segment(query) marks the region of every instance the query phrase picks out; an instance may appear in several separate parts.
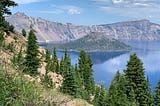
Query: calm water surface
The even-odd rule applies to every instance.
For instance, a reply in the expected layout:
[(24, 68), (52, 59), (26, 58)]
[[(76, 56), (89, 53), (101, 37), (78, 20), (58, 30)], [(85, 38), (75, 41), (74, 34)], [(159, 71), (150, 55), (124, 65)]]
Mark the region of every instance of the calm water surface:
[[(146, 76), (148, 76), (151, 84), (151, 87), (154, 88), (159, 80), (160, 80), (160, 42), (157, 41), (153, 42), (145, 42), (125, 41), (126, 44), (130, 45), (133, 49), (132, 51), (128, 52), (103, 52), (87, 53), (92, 55), (92, 59), (94, 64), (93, 66), (94, 72), (94, 78), (97, 83), (103, 83), (108, 89), (108, 87), (110, 84), (112, 79), (117, 71), (124, 72), (122, 71), (127, 68), (126, 67), (127, 62), (129, 59), (130, 54), (136, 53), (141, 60), (142, 60), (144, 64), (145, 72)], [(72, 64), (76, 64), (78, 61), (78, 59), (79, 53), (74, 52), (70, 52), (72, 63)], [(61, 58), (64, 54), (63, 52), (57, 52), (58, 57)]]

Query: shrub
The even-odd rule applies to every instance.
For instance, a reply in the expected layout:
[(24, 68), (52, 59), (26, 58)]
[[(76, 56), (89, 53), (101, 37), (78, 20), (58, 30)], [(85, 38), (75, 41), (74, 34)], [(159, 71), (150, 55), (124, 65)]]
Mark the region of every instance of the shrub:
[(30, 106), (35, 105), (33, 106), (41, 104), (42, 99), (40, 95), (41, 91), (41, 89), (36, 86), (35, 82), (31, 82), (27, 80), (22, 77), (18, 77), (14, 75), (9, 74), (5, 71), (4, 70), (0, 70), (0, 82), (1, 80), (0, 87), (0, 105), (3, 106), (9, 106), (13, 105), (18, 106)]
[(45, 75), (43, 76), (42, 76), (41, 80), (42, 84), (45, 88), (49, 88), (53, 89), (55, 85), (54, 84), (50, 76), (46, 75)]

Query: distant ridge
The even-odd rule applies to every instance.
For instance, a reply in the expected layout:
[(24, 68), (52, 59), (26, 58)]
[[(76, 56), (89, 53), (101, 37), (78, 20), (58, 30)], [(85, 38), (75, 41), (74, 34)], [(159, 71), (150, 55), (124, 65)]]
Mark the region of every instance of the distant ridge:
[(27, 31), (29, 31), (29, 27), (32, 23), (33, 25), (33, 27), (37, 32), (36, 36), (37, 34), (38, 41), (45, 42), (53, 42), (66, 41), (75, 40), (83, 37), (91, 33), (92, 32), (101, 32), (105, 34), (108, 38), (113, 38), (119, 40), (144, 40), (148, 41), (155, 40), (160, 40), (160, 25), (153, 23), (148, 20), (145, 19), (135, 20), (125, 22), (121, 22), (110, 24), (95, 25), (91, 26), (78, 25), (74, 25), (71, 23), (67, 23), (65, 24), (57, 22), (53, 22), (40, 18), (29, 17), (23, 13), (19, 12), (17, 13), (5, 18), (7, 21), (14, 26), (16, 31), (20, 33), (23, 28)]

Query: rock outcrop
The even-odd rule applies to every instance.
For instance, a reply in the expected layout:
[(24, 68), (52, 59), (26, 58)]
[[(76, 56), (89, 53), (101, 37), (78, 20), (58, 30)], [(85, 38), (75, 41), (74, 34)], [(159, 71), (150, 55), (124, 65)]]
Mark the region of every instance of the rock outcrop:
[(16, 28), (14, 29), (18, 32), (21, 32), (22, 29), (26, 29), (24, 30), (29, 31), (30, 27), (30, 25), (33, 25), (33, 28), (36, 30), (37, 34), (36, 33), (39, 42), (55, 42), (75, 40), (83, 37), (91, 33), (92, 32), (98, 32), (105, 33), (106, 36), (110, 38), (113, 38), (119, 40), (160, 40), (160, 25), (152, 23), (148, 20), (145, 19), (132, 21), (115, 23), (113, 24), (94, 25), (92, 26), (74, 25), (70, 23), (64, 24), (57, 22), (53, 22), (40, 18), (29, 17), (23, 13), (22, 13), (19, 12), (15, 14), (8, 17), (6, 17), (6, 20)]

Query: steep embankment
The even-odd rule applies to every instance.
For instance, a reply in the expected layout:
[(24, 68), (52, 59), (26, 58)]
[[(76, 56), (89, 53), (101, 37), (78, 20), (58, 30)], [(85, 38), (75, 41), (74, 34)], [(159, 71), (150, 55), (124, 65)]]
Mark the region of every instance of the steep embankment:
[(6, 17), (6, 20), (11, 24), (15, 26), (15, 30), (20, 33), (22, 29), (26, 29), (28, 32), (31, 24), (32, 24), (34, 29), (37, 31), (37, 34), (36, 34), (39, 41), (51, 42), (54, 41), (60, 41), (73, 40), (81, 38), (87, 35), (92, 32), (99, 32), (104, 34), (109, 38), (113, 38), (119, 40), (148, 40), (146, 41), (155, 40), (160, 40), (160, 25), (153, 23), (148, 20), (144, 20), (146, 19), (132, 21), (122, 22), (111, 24), (95, 25), (91, 26), (75, 25), (74, 25), (70, 23), (64, 24), (56, 22), (49, 21), (41, 18), (38, 18), (30, 17), (22, 13), (19, 12), (15, 14), (10, 16), (11, 17)]
[[(23, 102), (23, 104), (27, 105), (26, 103), (30, 103), (28, 105), (32, 105), (32, 103), (35, 103), (36, 105), (40, 104), (42, 105), (50, 103), (53, 105), (53, 103), (57, 105), (66, 106), (76, 106), (78, 105), (93, 106), (89, 104), (84, 100), (80, 99), (76, 99), (70, 96), (63, 94), (58, 91), (59, 86), (61, 85), (63, 81), (63, 77), (61, 75), (51, 72), (48, 73), (52, 80), (55, 85), (55, 89), (45, 89), (43, 85), (42, 86), (42, 81), (41, 77), (46, 74), (45, 65), (46, 67), (44, 60), (45, 51), (43, 48), (39, 47), (39, 57), (41, 60), (41, 64), (39, 70), (38, 68), (39, 74), (37, 77), (33, 77), (25, 73), (23, 73), (23, 68), (22, 70), (18, 70), (16, 64), (13, 64), (12, 60), (14, 56), (18, 54), (21, 48), (22, 48), (22, 54), (24, 58), (26, 50), (27, 44), (27, 40), (21, 35), (15, 33), (11, 33), (8, 35), (4, 33), (4, 36), (3, 45), (0, 46), (0, 78), (1, 80), (5, 80), (4, 87), (1, 89), (2, 91), (6, 89), (8, 93), (3, 95), (10, 97), (8, 100), (12, 100), (11, 96), (12, 98), (15, 94), (14, 101), (10, 101), (7, 103), (11, 102), (15, 103), (19, 103)], [(13, 93), (12, 96), (9, 94), (10, 92)], [(11, 91), (14, 90), (19, 90), (18, 92), (16, 91)], [(0, 84), (0, 87), (2, 87), (2, 84)], [(2, 99), (6, 99), (8, 98), (4, 98)], [(9, 83), (9, 85), (6, 84)]]

